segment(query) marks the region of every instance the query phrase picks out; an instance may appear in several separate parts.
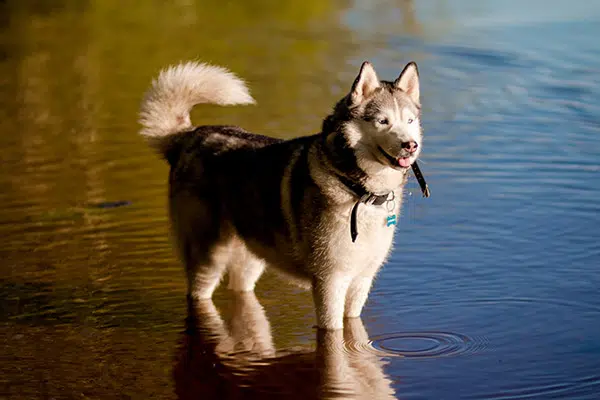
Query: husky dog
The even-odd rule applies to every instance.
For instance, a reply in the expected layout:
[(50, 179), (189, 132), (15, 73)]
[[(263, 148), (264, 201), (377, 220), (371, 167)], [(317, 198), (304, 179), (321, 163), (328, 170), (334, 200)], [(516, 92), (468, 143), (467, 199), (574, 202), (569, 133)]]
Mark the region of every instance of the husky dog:
[(235, 291), (252, 291), (266, 264), (272, 266), (294, 280), (312, 286), (318, 326), (325, 329), (343, 329), (343, 318), (359, 317), (374, 278), (389, 253), (402, 201), (402, 187), (407, 181), (409, 169), (420, 154), (422, 138), (420, 120), (419, 77), (415, 62), (408, 63), (395, 81), (380, 81), (372, 65), (365, 61), (348, 94), (339, 101), (323, 123), (321, 133), (289, 140), (282, 140), (251, 133), (237, 126), (192, 126), (189, 113), (193, 106), (200, 103), (227, 105), (255, 103), (244, 82), (224, 68), (189, 61), (162, 71), (145, 96), (140, 113), (141, 133), (170, 164), (169, 191), (170, 218), (174, 235), (187, 272), (189, 295), (197, 299), (209, 299), (226, 270), (229, 276), (228, 287)]

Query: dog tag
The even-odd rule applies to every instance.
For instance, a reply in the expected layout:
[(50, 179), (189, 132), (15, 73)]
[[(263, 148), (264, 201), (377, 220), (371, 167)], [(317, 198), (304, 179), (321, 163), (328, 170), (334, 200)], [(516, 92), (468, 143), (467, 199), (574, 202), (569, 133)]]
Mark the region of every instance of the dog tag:
[(394, 214), (386, 217), (386, 226), (388, 227), (394, 225), (396, 225), (397, 222), (396, 221), (397, 218), (395, 214)]

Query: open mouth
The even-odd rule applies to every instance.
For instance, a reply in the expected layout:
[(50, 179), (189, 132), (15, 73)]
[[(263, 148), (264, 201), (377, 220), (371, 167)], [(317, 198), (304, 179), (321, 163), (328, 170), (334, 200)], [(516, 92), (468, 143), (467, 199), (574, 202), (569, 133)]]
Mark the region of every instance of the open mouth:
[(399, 167), (404, 168), (408, 168), (410, 167), (412, 163), (411, 158), (410, 156), (406, 157), (401, 157), (397, 158), (393, 157), (386, 152), (381, 146), (378, 146), (379, 151), (381, 152), (394, 168), (398, 168)]

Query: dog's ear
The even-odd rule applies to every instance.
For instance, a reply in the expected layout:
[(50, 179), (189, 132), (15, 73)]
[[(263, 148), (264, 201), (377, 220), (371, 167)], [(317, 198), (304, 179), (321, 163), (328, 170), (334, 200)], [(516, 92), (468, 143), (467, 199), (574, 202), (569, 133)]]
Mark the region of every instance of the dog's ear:
[(409, 95), (409, 96), (416, 104), (420, 104), (420, 96), (419, 79), (419, 75), (417, 65), (415, 62), (409, 62), (405, 67), (398, 78), (395, 80), (394, 85)]
[(350, 97), (353, 104), (359, 104), (365, 99), (369, 97), (380, 84), (379, 80), (371, 63), (365, 61), (362, 65), (360, 71), (353, 84)]

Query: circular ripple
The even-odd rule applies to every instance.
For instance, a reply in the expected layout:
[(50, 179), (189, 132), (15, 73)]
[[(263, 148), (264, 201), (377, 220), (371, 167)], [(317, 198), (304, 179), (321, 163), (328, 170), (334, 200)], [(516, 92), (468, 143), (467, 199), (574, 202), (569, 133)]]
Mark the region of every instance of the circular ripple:
[(401, 332), (376, 337), (370, 342), (371, 346), (379, 352), (385, 353), (386, 356), (395, 356), (409, 358), (435, 358), (452, 356), (477, 351), (486, 346), (485, 342), (460, 334), (448, 332)]

